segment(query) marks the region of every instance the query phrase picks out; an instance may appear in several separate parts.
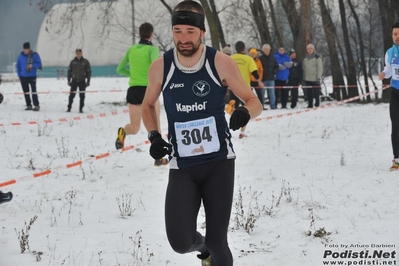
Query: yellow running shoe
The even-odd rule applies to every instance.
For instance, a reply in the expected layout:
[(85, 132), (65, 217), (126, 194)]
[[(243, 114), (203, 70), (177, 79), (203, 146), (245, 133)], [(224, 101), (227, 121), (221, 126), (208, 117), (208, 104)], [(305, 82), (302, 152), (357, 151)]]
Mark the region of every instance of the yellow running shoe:
[(124, 142), (126, 135), (126, 130), (125, 132), (124, 128), (120, 127), (118, 130), (117, 137), (115, 144), (116, 149), (122, 149), (124, 146)]
[(393, 163), (391, 167), (390, 166), (390, 171), (395, 171), (399, 170), (399, 162), (398, 162), (394, 160), (392, 161)]
[(235, 100), (230, 100), (227, 106), (226, 107), (226, 113), (231, 114), (233, 112), (235, 103)]
[(209, 252), (210, 251), (204, 251), (206, 252), (202, 252), (202, 253), (197, 255), (197, 256), (201, 261), (201, 266), (211, 266), (211, 256)]
[(211, 256), (210, 256), (206, 259), (202, 260), (202, 265), (200, 266), (211, 266)]

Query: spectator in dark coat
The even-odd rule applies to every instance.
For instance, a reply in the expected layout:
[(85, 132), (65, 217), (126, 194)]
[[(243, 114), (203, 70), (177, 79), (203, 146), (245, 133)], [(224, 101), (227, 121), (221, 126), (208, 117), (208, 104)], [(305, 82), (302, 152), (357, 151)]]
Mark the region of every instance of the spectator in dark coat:
[(259, 59), (262, 63), (263, 69), (263, 76), (262, 81), (264, 85), (265, 89), (261, 90), (262, 95), (263, 94), (262, 98), (264, 99), (265, 91), (266, 87), (268, 91), (268, 95), (271, 109), (276, 109), (276, 104), (275, 87), (274, 89), (275, 83), (275, 76), (278, 71), (279, 66), (275, 58), (271, 53), (271, 48), (269, 44), (264, 44), (262, 47), (262, 54), (259, 58)]
[(83, 113), (84, 102), (85, 98), (85, 89), (90, 85), (91, 73), (91, 69), (89, 61), (83, 57), (81, 49), (76, 49), (76, 56), (70, 63), (67, 74), (68, 84), (71, 88), (70, 92), (67, 112), (71, 111), (73, 100), (76, 94), (77, 88), (79, 88), (79, 92), (80, 102), (79, 109), (80, 113)]
[(287, 85), (295, 87), (291, 89), (291, 108), (295, 108), (297, 104), (298, 98), (298, 87), (302, 82), (303, 74), (302, 63), (297, 60), (296, 57), (296, 53), (294, 49), (291, 49), (289, 53), (291, 59), (293, 63), (292, 67), (290, 68), (289, 73), (288, 81)]

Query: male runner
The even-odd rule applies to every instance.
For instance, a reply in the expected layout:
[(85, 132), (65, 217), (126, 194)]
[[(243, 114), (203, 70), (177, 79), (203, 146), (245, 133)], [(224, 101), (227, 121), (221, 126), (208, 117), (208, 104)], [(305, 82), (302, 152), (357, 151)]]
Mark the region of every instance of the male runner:
[[(182, 1), (174, 9), (172, 15), (172, 29), (175, 46), (152, 64), (149, 71), (149, 82), (142, 107), (143, 121), (149, 133), (150, 147), (150, 155), (156, 159), (170, 153), (169, 181), (166, 194), (165, 209), (165, 217), (167, 237), (172, 248), (179, 253), (199, 251), (198, 257), (203, 260), (203, 265), (210, 265), (210, 257), (212, 257), (212, 266), (233, 266), (233, 258), (227, 242), (227, 234), (233, 198), (234, 184), (234, 168), (235, 156), (229, 128), (235, 130), (246, 125), (250, 119), (262, 113), (262, 106), (256, 96), (242, 77), (236, 63), (228, 56), (210, 47), (203, 45), (201, 41), (205, 34), (205, 14), (201, 5), (194, 1)], [(156, 102), (162, 92), (168, 121), (168, 144), (159, 133), (158, 119), (156, 113)], [(224, 114), (226, 85), (244, 102), (244, 106), (238, 107), (232, 114), (228, 125)], [(202, 200), (206, 215), (206, 238), (197, 231), (197, 217)]]
[[(117, 73), (123, 75), (130, 77), (129, 82), (129, 87), (126, 98), (128, 105), (130, 118), (130, 122), (125, 127), (121, 127), (118, 129), (117, 138), (115, 143), (116, 149), (122, 149), (124, 146), (124, 142), (126, 135), (132, 134), (133, 135), (139, 131), (141, 122), (141, 107), (148, 83), (148, 71), (152, 62), (159, 58), (159, 49), (152, 45), (153, 32), (154, 28), (150, 23), (143, 23), (139, 28), (140, 39), (139, 43), (130, 47), (121, 61), (117, 68)], [(168, 163), (167, 158), (160, 158), (154, 161), (154, 165), (163, 165)], [(159, 118), (160, 105), (158, 100), (156, 103), (156, 113)], [(127, 68), (128, 63), (130, 69)]]
[(379, 75), (380, 80), (387, 78), (391, 78), (390, 114), (392, 126), (391, 138), (393, 153), (393, 163), (390, 169), (392, 171), (399, 170), (399, 22), (397, 22), (392, 25), (392, 30), (393, 46), (386, 51), (385, 58), (385, 67), (383, 71)]

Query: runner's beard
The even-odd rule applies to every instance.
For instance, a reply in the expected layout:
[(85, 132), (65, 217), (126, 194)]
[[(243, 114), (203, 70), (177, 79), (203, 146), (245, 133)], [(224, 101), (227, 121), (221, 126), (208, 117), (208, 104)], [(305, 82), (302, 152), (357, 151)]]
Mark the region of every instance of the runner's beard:
[[(200, 38), (196, 45), (192, 42), (187, 42), (183, 44), (182, 42), (178, 41), (176, 45), (175, 45), (178, 52), (182, 55), (186, 57), (190, 57), (194, 55), (199, 49), (201, 44), (201, 40)], [(188, 48), (181, 49), (179, 46), (181, 45), (190, 45), (191, 47), (191, 49), (186, 49)]]

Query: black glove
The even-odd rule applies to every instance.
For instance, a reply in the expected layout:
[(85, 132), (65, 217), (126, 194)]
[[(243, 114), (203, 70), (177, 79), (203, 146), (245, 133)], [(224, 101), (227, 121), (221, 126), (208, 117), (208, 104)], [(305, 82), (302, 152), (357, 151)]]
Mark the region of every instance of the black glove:
[(150, 151), (150, 155), (155, 159), (159, 159), (163, 158), (166, 154), (171, 154), (171, 151), (172, 145), (166, 142), (158, 132), (152, 136), (150, 140), (151, 142)]
[(13, 197), (13, 194), (10, 192), (4, 193), (0, 191), (0, 204), (3, 203), (11, 201)]
[(90, 85), (90, 81), (87, 81), (86, 83), (86, 87), (89, 87)]
[(68, 82), (68, 86), (71, 86), (71, 82), (69, 80)]
[(230, 118), (230, 123), (229, 128), (233, 130), (236, 130), (246, 125), (250, 119), (250, 115), (247, 109), (246, 108), (241, 106), (241, 107), (236, 108), (234, 112), (232, 114)]

